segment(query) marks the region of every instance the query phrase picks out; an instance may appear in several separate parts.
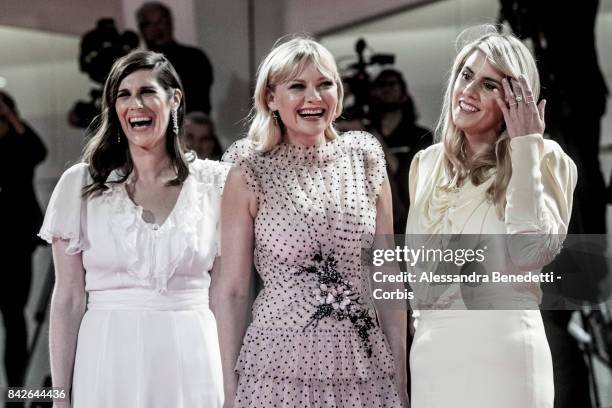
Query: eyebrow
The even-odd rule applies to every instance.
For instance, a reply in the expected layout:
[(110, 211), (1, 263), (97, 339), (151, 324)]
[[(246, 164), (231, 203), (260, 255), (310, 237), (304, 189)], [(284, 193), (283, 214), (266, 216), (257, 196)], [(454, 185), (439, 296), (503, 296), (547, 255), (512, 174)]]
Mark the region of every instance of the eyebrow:
[[(325, 76), (321, 76), (315, 81), (333, 81), (333, 79)], [(288, 81), (289, 82), (295, 82), (302, 83), (307, 82), (298, 78), (295, 78)]]
[[(142, 86), (138, 89), (141, 91), (146, 90), (155, 90), (155, 88), (154, 86), (144, 85), (146, 86)], [(120, 88), (117, 92), (117, 93), (124, 92), (128, 92), (130, 91), (126, 88)]]
[[(500, 80), (490, 77), (483, 77), (484, 80), (490, 81), (495, 83), (499, 86), (501, 87), (502, 85)], [(469, 71), (469, 73), (473, 75), (474, 73), (474, 72), (468, 65), (464, 66), (464, 69)]]

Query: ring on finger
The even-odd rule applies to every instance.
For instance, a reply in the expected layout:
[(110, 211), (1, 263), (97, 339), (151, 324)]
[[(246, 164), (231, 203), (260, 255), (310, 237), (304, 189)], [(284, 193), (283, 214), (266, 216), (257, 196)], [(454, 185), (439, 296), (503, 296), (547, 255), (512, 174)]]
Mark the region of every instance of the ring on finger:
[(529, 104), (530, 103), (534, 102), (534, 100), (533, 96), (526, 96), (525, 101), (525, 103)]
[(523, 97), (521, 95), (517, 95), (515, 98), (516, 102), (518, 103), (522, 101), (523, 101)]

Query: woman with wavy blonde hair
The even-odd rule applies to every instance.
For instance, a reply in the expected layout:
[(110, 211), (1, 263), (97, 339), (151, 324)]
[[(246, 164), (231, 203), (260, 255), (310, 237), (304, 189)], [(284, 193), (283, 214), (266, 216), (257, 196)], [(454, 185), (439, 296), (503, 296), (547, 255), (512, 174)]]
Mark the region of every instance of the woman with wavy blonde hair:
[[(576, 166), (555, 142), (543, 139), (545, 101), (539, 101), (539, 79), (535, 62), (527, 47), (512, 35), (500, 33), (492, 26), (481, 26), (464, 31), (458, 38), (460, 46), (451, 71), (438, 130), (441, 142), (417, 154), (411, 165), (410, 184), (411, 207), (407, 224), (407, 245), (445, 242), (446, 235), (471, 236), (481, 242), (509, 244), (504, 247), (489, 247), (488, 257), (492, 250), (503, 249), (493, 255), (505, 274), (517, 276), (531, 271), (536, 273), (559, 253), (569, 222), (576, 177)], [(483, 284), (476, 287), (454, 284), (448, 286), (416, 284), (414, 302), (416, 331), (410, 357), (413, 408), (463, 407), (552, 408), (554, 399), (552, 360), (538, 306), (542, 294), (538, 282), (519, 285), (498, 286)], [(464, 309), (499, 309), (494, 311)]]
[[(226, 406), (241, 407), (406, 407), (405, 330), (405, 310), (376, 310), (361, 268), (361, 234), (392, 234), (391, 198), (382, 148), (372, 135), (362, 132), (335, 133), (333, 122), (341, 112), (342, 86), (334, 60), (329, 51), (311, 39), (299, 36), (275, 46), (260, 65), (248, 137), (238, 141), (229, 148), (223, 159), (236, 163), (229, 175), (222, 205), (222, 270), (213, 290), (213, 307), (218, 320), (223, 369)], [(263, 287), (253, 305), (253, 320), (247, 329), (248, 287), (253, 262), (262, 279)]]

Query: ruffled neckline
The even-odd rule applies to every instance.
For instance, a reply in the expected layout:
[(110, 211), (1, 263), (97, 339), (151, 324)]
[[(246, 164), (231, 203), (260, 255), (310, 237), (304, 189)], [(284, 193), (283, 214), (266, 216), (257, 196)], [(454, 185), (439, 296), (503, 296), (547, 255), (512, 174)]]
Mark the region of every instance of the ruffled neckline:
[(476, 186), (468, 178), (462, 186), (449, 189), (442, 187), (445, 183), (445, 177), (438, 178), (437, 182), (432, 187), (431, 194), (425, 203), (423, 216), (420, 219), (421, 226), (425, 231), (436, 234), (452, 234), (461, 233), (465, 225), (468, 221), (475, 210), (482, 202), (487, 200), (486, 193), (494, 178), (492, 173), (484, 182)]
[(468, 178), (462, 186), (449, 189), (442, 187), (447, 183), (448, 179), (443, 163), (444, 154), (441, 149), (434, 159), (434, 163), (430, 168), (420, 192), (417, 201), (414, 206), (421, 209), (418, 217), (413, 217), (415, 212), (411, 211), (407, 228), (407, 234), (452, 234), (461, 233), (463, 229), (477, 207), (487, 200), (486, 191), (494, 180), (495, 169), (491, 169), (486, 180), (478, 186), (474, 185)]
[(197, 248), (199, 240), (197, 226), (203, 215), (201, 207), (201, 198), (208, 184), (197, 183), (191, 173), (184, 182), (174, 207), (164, 222), (160, 225), (148, 223), (142, 218), (143, 208), (132, 201), (125, 187), (129, 177), (125, 182), (117, 183), (108, 182), (117, 180), (122, 176), (117, 172), (112, 172), (108, 179), (107, 184), (108, 189), (101, 195), (111, 209), (111, 216), (109, 220), (111, 232), (121, 254), (127, 262), (127, 273), (146, 287), (151, 287), (161, 293), (166, 292), (168, 282), (174, 274), (180, 260), (186, 250)]
[(323, 165), (334, 161), (344, 154), (343, 150), (340, 143), (340, 137), (336, 137), (335, 139), (327, 141), (323, 143), (311, 146), (303, 146), (295, 145), (285, 141), (274, 147), (267, 155), (274, 158), (283, 164), (288, 165), (297, 165), (312, 166)]

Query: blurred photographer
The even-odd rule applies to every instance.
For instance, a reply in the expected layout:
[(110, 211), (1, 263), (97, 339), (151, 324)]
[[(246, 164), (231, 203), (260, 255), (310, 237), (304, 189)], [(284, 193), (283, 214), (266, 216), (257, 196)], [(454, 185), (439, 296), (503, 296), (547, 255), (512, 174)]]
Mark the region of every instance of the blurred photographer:
[(68, 114), (68, 122), (74, 127), (87, 128), (95, 117), (100, 113), (102, 93), (102, 87), (109, 73), (114, 62), (134, 49), (138, 47), (139, 39), (136, 33), (129, 30), (119, 32), (112, 18), (102, 18), (97, 21), (95, 28), (85, 33), (81, 39), (79, 58), (80, 70), (88, 75), (95, 84), (89, 91), (90, 100), (78, 100)]
[(162, 3), (154, 1), (145, 3), (137, 10), (136, 17), (140, 32), (149, 50), (164, 54), (175, 68), (180, 78), (185, 93), (186, 107), (187, 112), (199, 110), (209, 115), (211, 110), (210, 99), (210, 91), (213, 81), (213, 72), (211, 64), (205, 53), (200, 49), (179, 44), (174, 38), (173, 30), (174, 30), (172, 14), (170, 9)]
[(222, 147), (216, 134), (214, 124), (208, 115), (199, 111), (193, 111), (185, 116), (184, 137), (184, 143), (186, 150), (193, 150), (199, 159), (220, 160), (223, 153)]
[(392, 69), (385, 69), (380, 72), (371, 85), (371, 101), (370, 108), (371, 126), (370, 130), (380, 141), (384, 149), (388, 165), (389, 179), (391, 183), (394, 213), (394, 229), (397, 235), (404, 232), (409, 205), (408, 178), (411, 160), (417, 152), (433, 144), (433, 136), (430, 130), (416, 124), (417, 114), (405, 80), (399, 71)]
[(39, 137), (19, 116), (15, 102), (11, 96), (0, 90), (0, 230), (4, 232), (0, 237), (0, 271), (3, 281), (0, 287), (0, 309), (4, 323), (6, 344), (4, 356), (8, 386), (23, 386), (25, 367), (27, 356), (27, 333), (24, 310), (29, 295), (31, 279), (31, 256), (39, 241), (36, 235), (42, 221), (42, 213), (34, 192), (33, 181), (35, 167), (44, 160), (47, 150)]

